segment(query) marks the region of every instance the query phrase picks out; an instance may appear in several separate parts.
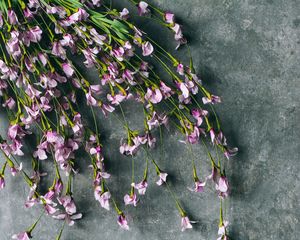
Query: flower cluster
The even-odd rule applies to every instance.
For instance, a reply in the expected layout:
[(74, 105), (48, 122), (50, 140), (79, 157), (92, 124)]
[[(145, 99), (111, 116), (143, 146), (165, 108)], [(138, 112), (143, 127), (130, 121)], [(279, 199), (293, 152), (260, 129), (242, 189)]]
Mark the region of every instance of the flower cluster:
[[(0, 96), (1, 106), (7, 110), (9, 123), (6, 137), (0, 136), (0, 149), (5, 158), (0, 174), (0, 189), (5, 188), (5, 171), (8, 166), (12, 175), (21, 175), (30, 188), (25, 204), (27, 208), (39, 205), (44, 213), (52, 218), (64, 221), (71, 226), (84, 215), (78, 212), (73, 196), (74, 189), (72, 182), (79, 170), (75, 165), (76, 154), (80, 151), (90, 160), (89, 167), (93, 175), (92, 185), (95, 199), (101, 207), (107, 210), (114, 209), (117, 215), (117, 224), (125, 230), (129, 230), (129, 224), (121, 204), (117, 202), (109, 188), (110, 174), (106, 169), (107, 160), (104, 155), (97, 120), (96, 109), (100, 110), (105, 117), (115, 116), (122, 112), (122, 123), (127, 134), (120, 140), (119, 153), (131, 157), (142, 149), (149, 155), (149, 151), (159, 143), (157, 136), (165, 128), (169, 128), (173, 123), (182, 134), (182, 142), (189, 146), (209, 138), (211, 146), (224, 155), (224, 159), (216, 161), (208, 149), (208, 157), (212, 167), (212, 173), (201, 182), (197, 176), (196, 165), (193, 160), (192, 170), (195, 187), (189, 189), (194, 192), (203, 192), (208, 181), (212, 181), (221, 201), (229, 195), (229, 186), (225, 171), (224, 162), (237, 152), (236, 148), (229, 148), (218, 119), (213, 109), (213, 105), (221, 102), (220, 97), (212, 94), (203, 86), (200, 78), (196, 75), (192, 62), (187, 66), (155, 42), (131, 20), (129, 11), (126, 7), (121, 11), (113, 9), (102, 0), (65, 0), (29, 0), (11, 2), (0, 4)], [(138, 206), (140, 197), (144, 196), (150, 183), (148, 176), (151, 165), (157, 174), (155, 181), (158, 186), (167, 185), (171, 196), (175, 196), (168, 184), (168, 173), (159, 167), (159, 162), (148, 156), (145, 160), (144, 176), (135, 182), (134, 165), (134, 158), (132, 158), (132, 181), (129, 192), (124, 195), (124, 205)], [(174, 13), (164, 12), (143, 1), (138, 2), (131, 0), (137, 7), (137, 15), (155, 18), (173, 33), (178, 47), (187, 43), (180, 24), (176, 23)], [(122, 107), (123, 103), (129, 101), (139, 105), (143, 108), (144, 129), (137, 129), (129, 125)], [(53, 162), (54, 180), (46, 193), (39, 189), (42, 179), (47, 173), (41, 172), (40, 167), (45, 161)], [(37, 141), (31, 144), (32, 174), (26, 172), (17, 158), (24, 155), (24, 145), (29, 138)], [(181, 231), (192, 228), (191, 222), (178, 199), (173, 199), (181, 217)], [(168, 73), (170, 79), (162, 80), (150, 63), (151, 58)], [(29, 239), (40, 218), (29, 229), (13, 236), (14, 239)], [(89, 123), (79, 107), (80, 99), (84, 99), (84, 105), (93, 115), (93, 124)], [(97, 72), (99, 79), (93, 80), (86, 77), (82, 68), (91, 69)], [(222, 239), (227, 239), (226, 222), (221, 223), (219, 233)], [(78, 66), (78, 58), (83, 66)], [(62, 228), (57, 239), (62, 235)], [(200, 95), (201, 102), (196, 101)]]

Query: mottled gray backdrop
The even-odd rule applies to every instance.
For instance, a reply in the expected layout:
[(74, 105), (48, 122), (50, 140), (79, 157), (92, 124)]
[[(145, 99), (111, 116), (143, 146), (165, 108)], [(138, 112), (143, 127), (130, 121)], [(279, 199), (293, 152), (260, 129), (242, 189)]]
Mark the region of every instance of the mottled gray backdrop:
[[(230, 161), (227, 167), (232, 189), (232, 193), (227, 205), (226, 217), (230, 222), (230, 236), (236, 240), (270, 239), (275, 240), (296, 240), (300, 238), (300, 214), (299, 201), (300, 183), (299, 179), (300, 135), (300, 104), (299, 100), (300, 88), (299, 55), (300, 31), (299, 0), (236, 1), (232, 0), (152, 0), (153, 4), (176, 13), (189, 38), (196, 68), (208, 89), (221, 96), (224, 102), (217, 109), (230, 144), (240, 147), (240, 154)], [(218, 211), (218, 201), (212, 185), (207, 187), (204, 194), (191, 194), (185, 187), (192, 184), (191, 173), (191, 157), (182, 144), (178, 143), (180, 135), (171, 130), (165, 141), (165, 158), (159, 158), (159, 154), (154, 155), (164, 170), (170, 173), (172, 187), (192, 218), (199, 221), (193, 230), (181, 233), (180, 228), (180, 220), (173, 201), (165, 188), (160, 189), (153, 182), (155, 177), (152, 169), (150, 186), (146, 196), (141, 199), (141, 204), (135, 209), (131, 207), (126, 208), (125, 212), (132, 216), (131, 231), (125, 233), (117, 226), (115, 213), (105, 211), (94, 201), (89, 170), (83, 168), (88, 160), (78, 155), (78, 160), (81, 170), (75, 181), (76, 189), (74, 193), (79, 209), (84, 215), (84, 220), (77, 222), (75, 226), (65, 229), (62, 240), (92, 239), (107, 240), (144, 240), (217, 239)], [(28, 189), (20, 179), (10, 177), (7, 181), (7, 188), (0, 192), (0, 240), (10, 239), (13, 233), (23, 230), (34, 221), (39, 212), (37, 208), (33, 211), (24, 209), (23, 205)], [(114, 118), (101, 119), (100, 125), (105, 147), (105, 156), (109, 163), (109, 170), (113, 175), (110, 182), (113, 194), (117, 194), (117, 200), (121, 201), (123, 195), (129, 190), (130, 160), (120, 156), (118, 152), (119, 140), (125, 133), (122, 127)], [(62, 223), (45, 216), (34, 232), (35, 239), (44, 240), (53, 239)], [(145, 20), (139, 24), (151, 28), (156, 40), (166, 46), (170, 43), (173, 49), (172, 34), (152, 24), (147, 25)], [(202, 145), (197, 145), (194, 150), (201, 176), (209, 174), (209, 164)], [(133, 117), (129, 120), (132, 126), (142, 121), (135, 112), (142, 110), (129, 104), (124, 110)], [(143, 155), (138, 155), (135, 161), (143, 167), (144, 161)], [(177, 54), (187, 60), (186, 51), (181, 50)], [(1, 126), (5, 125), (5, 116), (1, 114)], [(24, 165), (29, 164), (29, 159), (23, 159)], [(1, 127), (2, 135), (5, 128)]]

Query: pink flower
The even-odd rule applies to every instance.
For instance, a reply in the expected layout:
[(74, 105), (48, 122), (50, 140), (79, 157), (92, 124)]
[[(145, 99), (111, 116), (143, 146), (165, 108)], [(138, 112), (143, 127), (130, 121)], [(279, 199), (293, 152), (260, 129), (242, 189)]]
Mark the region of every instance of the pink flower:
[(3, 175), (1, 173), (0, 176), (0, 189), (3, 189), (5, 186), (5, 180)]
[(196, 119), (197, 123), (196, 125), (199, 126), (201, 125), (203, 121), (203, 117), (206, 117), (208, 115), (208, 111), (200, 109), (193, 109), (192, 112), (192, 116)]
[(138, 201), (137, 197), (135, 193), (131, 194), (126, 194), (124, 197), (124, 201), (125, 205), (132, 205), (136, 207), (138, 202)]
[(124, 214), (122, 213), (121, 213), (118, 218), (118, 221), (117, 222), (121, 228), (125, 230), (129, 230), (129, 228), (127, 220)]
[(102, 208), (107, 209), (105, 210), (110, 210), (109, 199), (110, 201), (111, 196), (110, 192), (106, 191), (107, 192), (102, 192), (102, 190), (100, 186), (97, 186), (94, 191), (94, 195), (96, 200), (99, 201), (100, 204)]
[(115, 105), (119, 105), (122, 101), (126, 99), (126, 98), (127, 97), (122, 94), (110, 95), (112, 94), (107, 94), (107, 98), (109, 102), (110, 100), (111, 104)]
[(64, 213), (63, 214), (59, 214), (52, 217), (59, 220), (65, 220), (69, 226), (73, 226), (75, 222), (73, 221), (76, 220), (80, 219), (82, 218), (82, 214), (80, 213), (72, 215), (71, 215)]
[(68, 19), (69, 20), (71, 24), (79, 21), (85, 21), (89, 16), (89, 14), (83, 9), (79, 8), (77, 12), (71, 15)]
[(72, 215), (76, 213), (76, 206), (73, 199), (70, 195), (66, 195), (66, 196), (59, 198), (58, 199), (59, 204), (63, 205), (63, 208), (64, 206), (66, 212), (68, 215)]
[(74, 73), (74, 70), (70, 63), (63, 63), (62, 66), (62, 68), (67, 77), (72, 77)]
[(214, 145), (215, 143), (216, 136), (213, 128), (212, 128), (209, 130), (211, 141)]
[(4, 27), (3, 26), (3, 22), (4, 24), (3, 19), (3, 14), (0, 10), (0, 28)]
[(166, 24), (167, 23), (173, 25), (175, 22), (175, 15), (174, 14), (170, 12), (166, 12), (164, 16)]
[(145, 15), (151, 12), (150, 11), (148, 8), (149, 5), (145, 2), (144, 1), (140, 1), (138, 5), (138, 14), (141, 16)]
[(189, 90), (186, 85), (186, 84), (182, 82), (178, 82), (180, 83), (177, 83), (178, 88), (181, 90), (182, 94), (182, 95), (186, 100), (189, 96)]
[(54, 42), (53, 45), (52, 50), (52, 54), (61, 58), (64, 59), (66, 58), (66, 51), (62, 46), (60, 42)]
[(119, 17), (124, 20), (127, 20), (129, 17), (129, 12), (127, 8), (125, 8), (120, 12), (119, 13)]
[(131, 186), (138, 190), (139, 194), (141, 195), (145, 195), (146, 189), (147, 191), (148, 184), (146, 180), (144, 180), (139, 183), (138, 184), (132, 183)]
[(12, 25), (16, 25), (18, 23), (18, 19), (16, 13), (11, 9), (9, 9), (8, 12), (8, 19), (10, 24)]
[(217, 184), (216, 185), (216, 189), (219, 193), (219, 197), (222, 198), (224, 198), (228, 196), (229, 192), (229, 187), (227, 178), (225, 176), (221, 176), (219, 179)]
[(219, 236), (217, 240), (228, 240), (226, 232), (226, 229), (229, 223), (227, 222), (229, 221), (223, 221), (225, 222), (221, 222), (223, 223), (219, 226), (218, 233)]
[(35, 26), (35, 27), (29, 29), (28, 33), (27, 31), (27, 36), (30, 41), (36, 43), (40, 41), (42, 37), (42, 31), (39, 26)]
[(164, 97), (164, 98), (168, 98), (169, 97), (174, 93), (171, 88), (167, 86), (164, 82), (161, 81), (160, 84), (160, 89)]
[(15, 100), (14, 99), (10, 97), (11, 98), (9, 98), (5, 101), (6, 102), (1, 105), (4, 107), (8, 107), (9, 110), (10, 108), (10, 110), (14, 108), (16, 104)]
[(160, 103), (163, 97), (161, 92), (160, 89), (157, 88), (153, 89), (148, 88), (147, 91), (147, 93), (145, 95), (145, 99), (155, 104), (159, 103), (159, 101)]
[(30, 240), (30, 238), (32, 238), (30, 234), (31, 233), (25, 232), (21, 232), (21, 233), (13, 235), (12, 238), (12, 239), (23, 240)]
[(142, 52), (143, 56), (147, 56), (151, 55), (154, 50), (154, 49), (151, 43), (147, 41), (143, 43), (142, 46)]
[(190, 188), (188, 188), (190, 191), (195, 192), (203, 192), (204, 190), (204, 186), (206, 185), (206, 181), (203, 182), (202, 183), (199, 179), (195, 181), (195, 185), (194, 189)]
[(164, 183), (166, 182), (168, 174), (163, 172), (160, 172), (159, 174), (159, 178), (157, 182), (155, 183), (159, 186), (160, 186)]
[(203, 97), (202, 100), (203, 104), (207, 104), (209, 103), (213, 104), (220, 103), (221, 101), (220, 97), (218, 96), (212, 95), (209, 97)]
[(193, 228), (189, 219), (187, 216), (185, 216), (181, 218), (181, 231), (185, 231), (187, 229), (191, 229)]

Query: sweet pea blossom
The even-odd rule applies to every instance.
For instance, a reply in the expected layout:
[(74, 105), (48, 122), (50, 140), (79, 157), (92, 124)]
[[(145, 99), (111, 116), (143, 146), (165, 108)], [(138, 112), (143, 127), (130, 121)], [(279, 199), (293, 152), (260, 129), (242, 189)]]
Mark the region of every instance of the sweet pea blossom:
[(209, 103), (214, 104), (219, 103), (221, 102), (221, 98), (218, 96), (212, 95), (209, 97), (203, 97), (202, 100), (203, 104), (207, 104)]
[(110, 210), (109, 199), (110, 201), (111, 196), (110, 192), (106, 191), (107, 192), (102, 192), (102, 190), (100, 186), (97, 186), (94, 191), (94, 195), (96, 200), (99, 201), (100, 204), (102, 208), (107, 209), (105, 210)]
[(161, 92), (160, 89), (157, 88), (153, 89), (148, 88), (147, 91), (146, 95), (145, 96), (145, 100), (147, 100), (155, 104), (159, 103), (160, 102), (161, 102), (163, 97)]
[(16, 11), (11, 10), (13, 9), (8, 9), (8, 19), (10, 24), (12, 25), (16, 25), (18, 22), (18, 18), (15, 12)]
[(195, 183), (195, 187), (194, 188), (190, 188), (188, 187), (189, 190), (193, 192), (203, 192), (204, 190), (204, 186), (206, 185), (206, 181), (202, 182), (198, 179), (193, 183)]
[(63, 63), (62, 66), (62, 68), (67, 77), (72, 77), (74, 73), (74, 70), (70, 63)]
[(1, 173), (0, 176), (0, 189), (3, 189), (5, 186), (5, 180), (3, 175)]
[(150, 9), (147, 7), (149, 6), (146, 2), (142, 1), (141, 0), (138, 4), (138, 14), (141, 16), (145, 15), (149, 13), (150, 13)]
[(215, 187), (219, 194), (220, 199), (221, 198), (224, 198), (228, 196), (229, 192), (229, 187), (227, 178), (225, 176), (221, 176), (218, 181), (218, 182)]
[(142, 52), (143, 56), (148, 56), (152, 54), (154, 50), (154, 48), (152, 44), (149, 42), (147, 41), (143, 43), (142, 46)]
[(120, 214), (119, 214), (117, 223), (118, 223), (121, 228), (125, 230), (129, 230), (129, 228), (127, 220), (124, 214), (122, 213)]
[(159, 178), (157, 182), (155, 183), (159, 186), (160, 186), (167, 181), (167, 178), (168, 174), (163, 172), (160, 172), (159, 174)]
[(12, 239), (21, 240), (30, 240), (32, 238), (29, 232), (20, 232), (22, 233), (14, 234), (12, 237)]
[(142, 182), (136, 184), (134, 183), (131, 184), (131, 186), (138, 190), (139, 194), (141, 195), (145, 195), (148, 185), (148, 184), (146, 180), (145, 180), (141, 181)]
[(219, 227), (218, 232), (219, 237), (218, 238), (217, 240), (228, 240), (227, 234), (226, 233), (226, 229), (229, 223), (227, 222), (229, 221), (224, 221), (223, 223), (223, 220)]
[(126, 8), (125, 8), (120, 12), (119, 13), (119, 17), (124, 20), (127, 20), (129, 17), (129, 10)]
[(187, 216), (183, 216), (181, 219), (181, 230), (182, 232), (186, 230), (187, 229), (191, 229), (193, 228), (191, 224), (191, 222)]

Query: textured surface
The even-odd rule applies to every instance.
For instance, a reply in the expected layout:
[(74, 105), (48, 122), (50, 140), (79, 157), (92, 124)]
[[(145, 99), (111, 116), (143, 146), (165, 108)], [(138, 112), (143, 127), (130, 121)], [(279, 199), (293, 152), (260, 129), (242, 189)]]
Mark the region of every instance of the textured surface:
[[(300, 61), (300, 30), (299, 1), (295, 0), (238, 1), (228, 0), (152, 0), (163, 9), (174, 11), (191, 39), (191, 47), (196, 67), (208, 88), (222, 97), (224, 103), (217, 107), (223, 126), (230, 143), (240, 148), (240, 154), (229, 162), (228, 173), (232, 187), (231, 197), (227, 204), (227, 217), (230, 222), (230, 234), (233, 239), (240, 240), (269, 239), (275, 240), (284, 239), (297, 240), (300, 235), (300, 213), (299, 202), (300, 182), (299, 178), (300, 138), (300, 81), (299, 65)], [(210, 185), (202, 195), (188, 193), (186, 186), (192, 185), (190, 155), (178, 141), (180, 135), (171, 132), (165, 143), (165, 157), (160, 159), (159, 154), (155, 155), (163, 169), (170, 173), (172, 187), (192, 217), (199, 222), (192, 231), (180, 233), (180, 218), (168, 191), (151, 184), (147, 195), (141, 199), (141, 204), (136, 209), (129, 207), (125, 211), (133, 217), (130, 232), (124, 232), (117, 227), (115, 214), (101, 209), (93, 198), (89, 170), (82, 168), (75, 182), (76, 188), (75, 194), (80, 211), (84, 213), (85, 219), (71, 228), (67, 228), (63, 235), (64, 240), (94, 239), (111, 240), (128, 239), (132, 240), (203, 239), (216, 239), (218, 219), (218, 200)], [(14, 232), (24, 230), (39, 215), (38, 210), (32, 211), (25, 210), (22, 206), (27, 194), (27, 187), (17, 178), (10, 178), (6, 189), (0, 192), (0, 240), (9, 239)], [(114, 174), (111, 181), (111, 188), (119, 201), (129, 189), (130, 160), (119, 156), (117, 145), (124, 132), (116, 120), (111, 118), (101, 121), (103, 137), (109, 147), (106, 151), (106, 157), (109, 162), (109, 171)], [(46, 217), (33, 233), (39, 240), (52, 239), (61, 223)], [(195, 148), (197, 160), (201, 165), (201, 175), (207, 175), (210, 169), (202, 145)], [(159, 41), (166, 44), (172, 37), (169, 32), (155, 37)], [(139, 110), (129, 104), (124, 110), (134, 112)], [(136, 156), (136, 162), (143, 166), (144, 161), (142, 156)], [(142, 123), (135, 115), (130, 124)], [(78, 156), (79, 165), (84, 166), (85, 159)], [(179, 51), (178, 55), (185, 57), (185, 51)], [(155, 177), (152, 170), (152, 182)], [(4, 128), (0, 129), (3, 135)], [(5, 124), (2, 119), (1, 125)]]

